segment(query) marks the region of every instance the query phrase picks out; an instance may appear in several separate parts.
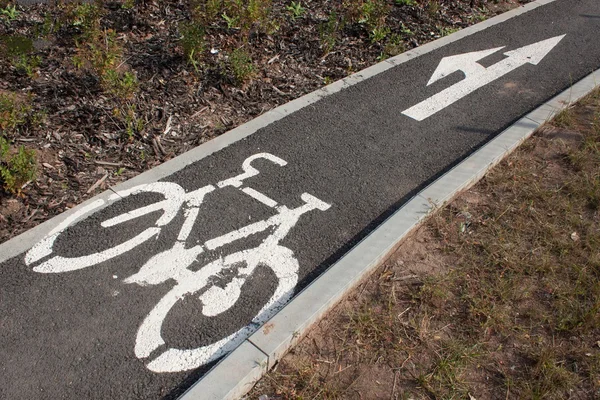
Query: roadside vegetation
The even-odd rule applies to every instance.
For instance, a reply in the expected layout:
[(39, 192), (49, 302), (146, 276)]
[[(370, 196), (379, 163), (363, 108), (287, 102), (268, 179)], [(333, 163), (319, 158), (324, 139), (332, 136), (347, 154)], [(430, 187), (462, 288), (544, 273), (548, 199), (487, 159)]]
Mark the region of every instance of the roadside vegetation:
[(600, 392), (600, 91), (564, 111), (475, 186), (436, 214), (411, 238), (405, 241), (387, 263), (322, 322), (256, 386), (248, 398), (275, 399), (325, 398), (462, 399), (598, 399)]
[(330, 2), (307, 0), (201, 0), (152, 2), (140, 0), (108, 1), (58, 1), (28, 6), (5, 0), (0, 1), (0, 170), (0, 242), (15, 235), (118, 182), (153, 167), (275, 107), (382, 60), (492, 16), (528, 0), (337, 0)]

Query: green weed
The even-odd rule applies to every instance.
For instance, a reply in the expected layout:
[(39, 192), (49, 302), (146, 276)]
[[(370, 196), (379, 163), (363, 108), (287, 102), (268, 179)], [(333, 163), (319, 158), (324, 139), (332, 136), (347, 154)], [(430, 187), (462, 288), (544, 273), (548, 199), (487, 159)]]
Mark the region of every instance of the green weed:
[(205, 30), (200, 24), (192, 22), (190, 23), (180, 25), (181, 36), (180, 41), (184, 54), (187, 63), (192, 66), (197, 73), (199, 72), (201, 63), (202, 63), (205, 49)]
[(32, 111), (32, 107), (29, 103), (28, 99), (20, 98), (15, 94), (0, 92), (0, 129), (5, 133), (10, 132), (27, 123), (30, 119), (30, 115)]
[(134, 73), (127, 71), (122, 73), (114, 69), (106, 69), (101, 78), (101, 82), (104, 89), (107, 93), (122, 99), (131, 99), (139, 87), (139, 83)]
[(230, 29), (239, 29), (240, 25), (240, 17), (236, 16), (231, 17), (227, 15), (227, 12), (223, 12), (222, 17), (225, 21), (227, 23), (227, 27)]
[(0, 135), (0, 176), (4, 189), (11, 193), (17, 194), (20, 193), (22, 186), (27, 182), (35, 179), (36, 173), (36, 159), (34, 151), (26, 149), (21, 145), (16, 152), (11, 151), (8, 140)]
[(5, 21), (9, 23), (15, 20), (20, 16), (20, 12), (17, 10), (15, 5), (8, 4), (5, 8), (0, 8), (0, 15)]
[(371, 43), (377, 43), (382, 41), (390, 32), (390, 28), (386, 27), (388, 26), (384, 26), (382, 27), (375, 27), (370, 31), (369, 36)]
[(430, 1), (427, 6), (427, 11), (429, 14), (432, 17), (439, 13), (441, 7), (439, 1), (435, 0), (431, 1)]
[(400, 34), (393, 34), (388, 37), (388, 40), (384, 47), (384, 51), (386, 55), (391, 56), (395, 56), (404, 52), (406, 49), (403, 38)]
[(443, 27), (439, 29), (440, 35), (441, 36), (447, 36), (456, 32), (460, 30), (460, 28)]
[(223, 0), (190, 0), (190, 13), (192, 17), (192, 21), (196, 23), (202, 24), (209, 25), (217, 21), (218, 17), (223, 13), (224, 4)]
[(121, 59), (123, 51), (121, 44), (117, 42), (115, 31), (108, 29), (106, 30), (97, 30), (91, 31), (82, 39), (77, 40), (76, 45), (76, 54), (72, 59), (74, 64), (77, 68), (89, 70), (99, 77), (102, 77), (106, 70), (117, 67), (117, 62)]
[(366, 0), (362, 5), (360, 12), (360, 16), (357, 23), (366, 25), (369, 29), (382, 28), (385, 26), (385, 21), (389, 12), (389, 8), (386, 2), (379, 0)]
[(327, 21), (319, 25), (321, 47), (324, 53), (326, 54), (332, 51), (336, 44), (339, 31), (342, 29), (343, 21), (340, 21), (336, 12), (334, 10), (328, 17)]
[(39, 56), (26, 55), (22, 55), (13, 59), (13, 66), (19, 71), (25, 73), (29, 77), (34, 79), (37, 75), (37, 70), (41, 61), (41, 57)]
[(300, 1), (297, 2), (293, 1), (287, 6), (286, 5), (286, 10), (289, 12), (292, 19), (295, 20), (302, 17), (305, 13), (307, 9), (303, 7)]
[(141, 134), (145, 127), (145, 122), (143, 118), (138, 114), (136, 104), (127, 104), (120, 108), (116, 108), (113, 110), (113, 114), (122, 124), (124, 132), (127, 138), (130, 142), (134, 140), (137, 135)]
[(135, 0), (124, 0), (121, 7), (126, 10), (130, 10), (134, 8), (135, 6)]
[(37, 55), (33, 55), (34, 50), (33, 41), (29, 38), (22, 36), (14, 35), (12, 36), (4, 36), (0, 37), (0, 53), (10, 60), (12, 65), (20, 72), (24, 73), (32, 79), (36, 76), (37, 69), (41, 61), (41, 57)]
[(239, 84), (249, 79), (255, 72), (255, 68), (252, 62), (252, 58), (250, 56), (246, 51), (241, 48), (233, 50), (229, 57), (229, 64), (236, 82)]
[(91, 2), (86, 2), (82, 3), (74, 3), (67, 8), (65, 13), (72, 26), (79, 28), (83, 34), (93, 33), (96, 31), (100, 30), (100, 21), (103, 14), (103, 11), (101, 7), (95, 3)]

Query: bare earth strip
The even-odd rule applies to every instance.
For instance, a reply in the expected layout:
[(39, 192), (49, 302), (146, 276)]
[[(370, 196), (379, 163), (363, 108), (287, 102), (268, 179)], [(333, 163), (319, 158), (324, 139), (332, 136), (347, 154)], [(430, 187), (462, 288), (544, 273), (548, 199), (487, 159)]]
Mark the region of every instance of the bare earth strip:
[(409, 238), (385, 264), (314, 328), (292, 352), (283, 358), (273, 371), (258, 383), (248, 397), (254, 399), (320, 398), (463, 399), (596, 399), (600, 396), (600, 93), (595, 92), (575, 106), (561, 113), (474, 187), (458, 197)]

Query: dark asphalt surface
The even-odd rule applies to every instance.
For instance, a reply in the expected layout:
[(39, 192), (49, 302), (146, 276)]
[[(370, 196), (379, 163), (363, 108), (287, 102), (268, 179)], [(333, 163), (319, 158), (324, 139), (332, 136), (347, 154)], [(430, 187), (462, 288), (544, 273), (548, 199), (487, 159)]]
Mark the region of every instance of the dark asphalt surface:
[[(261, 173), (245, 183), (290, 208), (301, 205), (300, 194), (307, 192), (332, 205), (329, 210), (306, 213), (281, 244), (294, 251), (300, 266), (298, 289), (307, 284), (416, 192), (530, 110), (600, 67), (600, 2), (596, 0), (559, 0), (432, 52), (319, 101), (233, 145), (166, 178), (190, 191), (241, 173), (241, 163), (252, 154), (268, 152), (289, 162), (284, 168), (260, 159), (253, 163)], [(0, 265), (0, 399), (144, 399), (175, 398), (206, 370), (156, 374), (146, 369), (146, 361), (134, 356), (135, 335), (145, 316), (174, 285), (172, 280), (153, 287), (122, 283), (153, 255), (172, 246), (184, 219), (182, 211), (160, 234), (160, 240), (150, 240), (123, 255), (103, 263), (77, 271), (54, 274), (39, 274), (25, 264), (23, 254)], [(405, 116), (400, 112), (463, 79), (459, 72), (426, 87), (427, 81), (443, 57), (502, 46), (508, 51), (565, 33), (566, 37), (536, 66), (526, 64), (420, 123)], [(230, 310), (214, 318), (203, 317), (197, 296), (190, 296), (175, 306), (163, 324), (162, 336), (169, 347), (192, 348), (220, 339), (249, 323), (274, 290), (276, 279), (271, 270), (260, 266), (243, 287), (241, 298)], [(152, 225), (159, 214), (152, 214), (113, 228), (98, 228), (99, 221), (159, 199), (151, 195), (139, 195), (107, 208), (66, 231), (55, 243), (54, 253), (72, 257), (96, 252), (122, 242)], [(187, 243), (197, 244), (273, 214), (273, 210), (230, 187), (208, 195)], [(266, 236), (260, 233), (242, 241), (202, 255), (192, 267), (197, 269), (211, 260), (260, 243)], [(480, 62), (487, 67), (503, 58), (501, 52)]]

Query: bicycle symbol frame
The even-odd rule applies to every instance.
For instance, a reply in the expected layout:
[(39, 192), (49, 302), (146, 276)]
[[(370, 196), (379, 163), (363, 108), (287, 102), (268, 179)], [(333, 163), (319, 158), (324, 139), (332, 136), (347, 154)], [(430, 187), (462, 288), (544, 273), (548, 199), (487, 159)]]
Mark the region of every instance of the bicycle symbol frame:
[[(60, 224), (25, 254), (25, 261), (28, 266), (43, 261), (33, 267), (34, 271), (42, 273), (61, 273), (87, 268), (122, 255), (152, 238), (157, 238), (163, 226), (169, 224), (184, 206), (184, 221), (173, 247), (153, 256), (134, 274), (123, 280), (126, 284), (157, 285), (171, 279), (176, 282), (169, 292), (159, 301), (145, 318), (137, 332), (134, 352), (139, 359), (146, 359), (166, 344), (161, 334), (163, 322), (175, 304), (186, 296), (197, 294), (202, 304), (202, 314), (208, 317), (214, 317), (230, 309), (239, 299), (244, 284), (258, 266), (266, 266), (272, 270), (278, 281), (273, 294), (250, 323), (237, 331), (213, 343), (193, 349), (167, 348), (145, 366), (153, 372), (177, 372), (197, 368), (220, 357), (233, 349), (278, 311), (291, 297), (298, 281), (299, 264), (292, 250), (279, 244), (296, 224), (302, 215), (313, 210), (325, 211), (332, 206), (307, 193), (301, 195), (304, 205), (291, 209), (248, 186), (244, 186), (244, 181), (260, 173), (251, 163), (258, 159), (264, 159), (283, 167), (287, 162), (269, 153), (260, 153), (249, 157), (242, 163), (243, 173), (212, 185), (208, 185), (187, 193), (181, 186), (172, 182), (157, 182), (138, 186), (112, 194), (107, 201), (124, 199), (132, 195), (148, 192), (163, 195), (164, 200), (125, 213), (104, 221), (100, 225), (106, 229), (160, 210), (164, 211), (153, 226), (118, 245), (92, 254), (76, 257), (52, 256), (54, 243), (61, 233), (79, 219), (94, 212), (107, 202), (101, 199), (83, 207)], [(187, 248), (186, 243), (195, 224), (204, 198), (211, 193), (227, 187), (232, 187), (275, 210), (276, 214), (270, 217), (209, 240), (202, 244)], [(257, 247), (235, 252), (208, 263), (195, 272), (187, 268), (204, 252), (218, 249), (248, 236), (269, 230), (274, 230)], [(225, 270), (240, 265), (234, 278), (222, 288), (213, 284), (211, 280)]]

